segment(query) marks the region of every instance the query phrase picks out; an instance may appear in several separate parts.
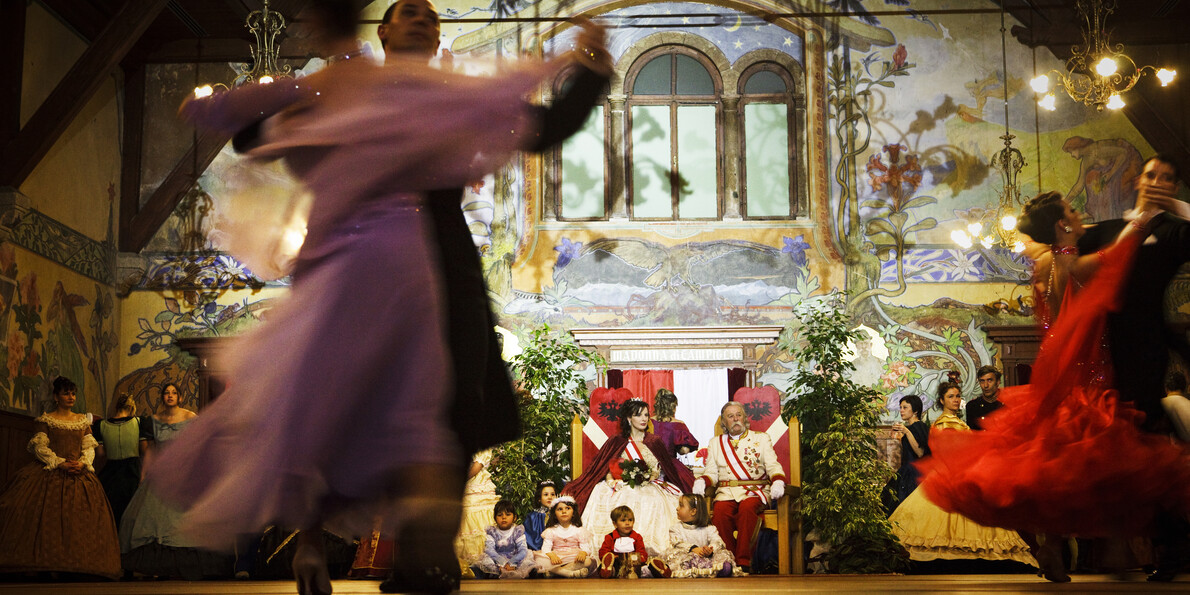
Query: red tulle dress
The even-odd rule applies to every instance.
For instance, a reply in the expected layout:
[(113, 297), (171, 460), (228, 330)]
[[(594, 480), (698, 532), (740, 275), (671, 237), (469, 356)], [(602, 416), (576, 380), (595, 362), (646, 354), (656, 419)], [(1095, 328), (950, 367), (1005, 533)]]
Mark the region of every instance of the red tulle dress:
[(1106, 314), (1120, 308), (1120, 290), (1128, 276), (1142, 234), (1135, 234), (1105, 250), (1096, 276), (1079, 291), (1067, 290), (1060, 315), (1043, 339), (1029, 385), (1001, 389), (1000, 398), (1005, 405), (985, 419), (983, 432), (945, 432), (931, 439), (932, 456), (919, 463), (925, 477), (920, 487), (931, 500), (944, 509), (962, 514), (982, 524), (1038, 533), (1092, 537), (1145, 534), (1151, 530), (1154, 519), (1161, 510), (1185, 514), (1190, 504), (1190, 457), (1185, 449), (1161, 436), (1142, 433), (1137, 426), (1143, 415), (1127, 403), (1120, 403), (1113, 388), (1105, 337)]

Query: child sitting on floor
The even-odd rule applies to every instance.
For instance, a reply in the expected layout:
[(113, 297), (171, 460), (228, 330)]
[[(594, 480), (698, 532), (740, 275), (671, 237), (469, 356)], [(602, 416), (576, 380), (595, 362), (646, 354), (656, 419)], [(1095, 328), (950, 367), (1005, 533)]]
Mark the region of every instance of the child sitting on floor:
[(567, 578), (579, 578), (588, 576), (596, 565), (590, 532), (581, 527), (581, 520), (576, 513), (575, 500), (569, 496), (562, 496), (555, 499), (550, 510), (543, 536), (543, 543), (541, 551), (535, 554), (535, 564), (540, 572), (553, 576)]
[(615, 528), (607, 534), (599, 551), (600, 559), (600, 578), (640, 578), (643, 569), (647, 566), (649, 575), (655, 578), (667, 578), (671, 575), (668, 567), (660, 560), (656, 558), (650, 559), (642, 536), (633, 530), (635, 520), (633, 510), (627, 506), (619, 506), (611, 511), (610, 516)]
[(501, 499), (495, 505), (493, 510), (495, 525), (488, 527), (485, 531), (485, 545), (482, 557), (471, 568), (477, 578), (526, 578), (534, 568), (533, 557), (528, 554), (524, 527), (516, 523), (515, 507), (509, 500)]
[(726, 546), (715, 527), (710, 526), (710, 517), (704, 495), (688, 493), (680, 497), (676, 512), (680, 523), (670, 528), (671, 547), (663, 554), (664, 561), (672, 568), (673, 576), (679, 578), (710, 577), (729, 577), (733, 575), (734, 567), (734, 556)]
[(557, 488), (552, 480), (544, 480), (537, 484), (535, 501), (538, 507), (529, 513), (524, 523), (526, 534), (527, 545), (530, 550), (539, 551), (542, 546), (542, 536), (549, 510), (557, 493)]

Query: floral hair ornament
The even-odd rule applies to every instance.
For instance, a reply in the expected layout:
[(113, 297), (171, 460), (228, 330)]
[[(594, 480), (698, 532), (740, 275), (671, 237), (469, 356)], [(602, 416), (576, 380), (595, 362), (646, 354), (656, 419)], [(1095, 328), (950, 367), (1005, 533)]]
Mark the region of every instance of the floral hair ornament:
[(559, 503), (565, 503), (572, 507), (572, 508), (576, 506), (576, 501), (572, 496), (568, 495), (564, 495), (556, 498), (553, 502), (552, 507), (556, 507)]

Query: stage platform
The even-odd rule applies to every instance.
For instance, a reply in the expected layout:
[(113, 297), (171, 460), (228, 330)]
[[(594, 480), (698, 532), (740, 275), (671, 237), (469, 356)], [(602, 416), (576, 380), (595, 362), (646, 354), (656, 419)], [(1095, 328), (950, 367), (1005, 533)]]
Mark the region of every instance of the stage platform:
[[(1053, 584), (1031, 575), (801, 576), (797, 577), (761, 576), (726, 579), (687, 579), (619, 581), (590, 579), (565, 579), (465, 581), (461, 593), (500, 594), (542, 593), (554, 595), (617, 594), (648, 592), (652, 595), (731, 594), (787, 593), (798, 594), (825, 593), (1077, 593), (1154, 593), (1190, 591), (1190, 574), (1172, 583), (1158, 584), (1144, 582), (1144, 574), (1134, 573), (1119, 581), (1107, 575), (1075, 575), (1071, 584)], [(134, 581), (95, 583), (0, 583), (0, 595), (286, 595), (295, 593), (294, 583), (286, 581), (215, 581), (205, 582), (165, 581)], [(371, 595), (379, 593), (377, 581), (342, 580), (332, 583), (336, 595)]]

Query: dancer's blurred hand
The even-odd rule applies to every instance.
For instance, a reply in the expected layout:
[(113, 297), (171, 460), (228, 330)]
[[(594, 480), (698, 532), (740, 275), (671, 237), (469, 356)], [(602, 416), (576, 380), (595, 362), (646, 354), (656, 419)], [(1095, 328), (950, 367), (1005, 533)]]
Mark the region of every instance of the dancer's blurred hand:
[(612, 64), (610, 55), (606, 48), (606, 32), (605, 28), (586, 17), (576, 17), (571, 20), (581, 28), (576, 38), (575, 44), (576, 60), (585, 67), (601, 75), (610, 77), (612, 73)]

